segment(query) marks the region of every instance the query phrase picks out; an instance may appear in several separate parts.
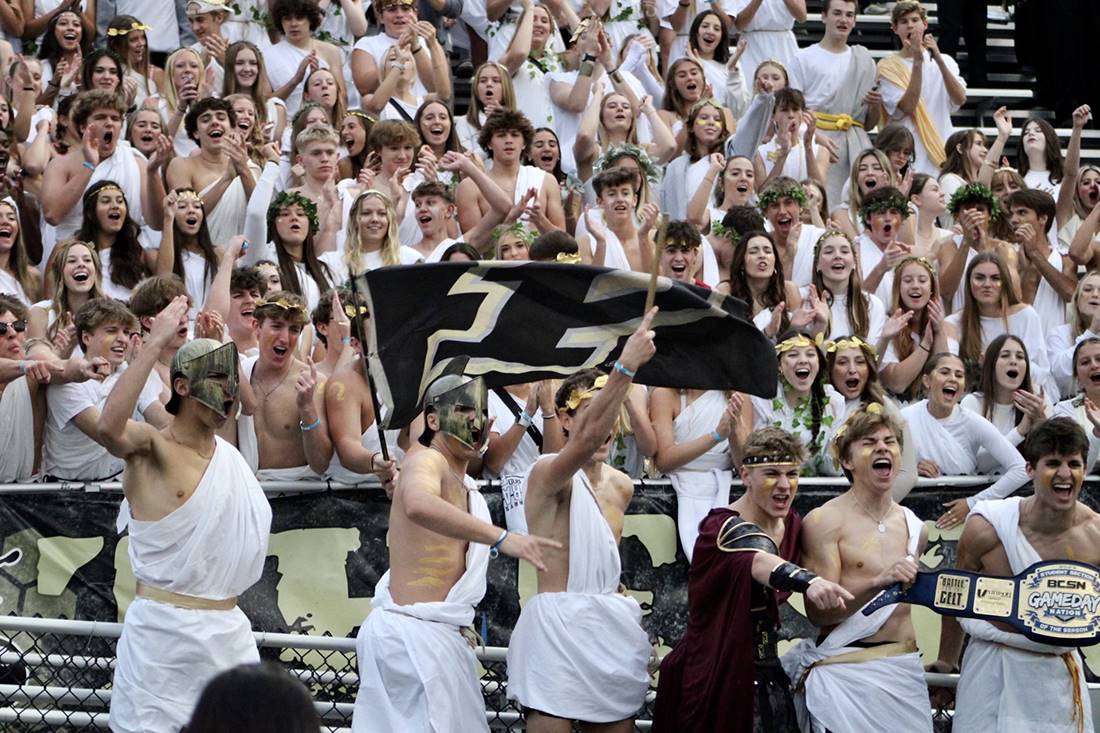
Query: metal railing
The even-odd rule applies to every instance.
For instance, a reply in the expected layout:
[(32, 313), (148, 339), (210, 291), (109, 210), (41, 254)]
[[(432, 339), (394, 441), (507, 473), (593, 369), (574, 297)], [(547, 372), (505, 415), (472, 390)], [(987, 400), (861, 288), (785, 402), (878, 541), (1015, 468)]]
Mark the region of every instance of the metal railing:
[[(0, 617), (0, 726), (15, 722), (21, 731), (100, 731), (108, 728), (111, 678), (115, 663), (115, 646), (123, 624), (20, 617)], [(308, 688), (325, 731), (349, 732), (357, 682), (354, 639), (277, 633), (254, 633), (262, 659), (279, 663)], [(499, 647), (478, 647), (475, 653), (482, 668), (481, 680), (488, 722), (493, 733), (525, 730), (519, 709), (507, 699), (506, 649)], [(650, 731), (655, 694), (650, 690), (635, 727), (637, 731)], [(949, 731), (952, 712), (949, 705), (932, 707), (936, 731)], [(926, 674), (929, 688), (955, 688), (958, 675)], [(1100, 710), (1100, 685), (1089, 685), (1094, 710)]]

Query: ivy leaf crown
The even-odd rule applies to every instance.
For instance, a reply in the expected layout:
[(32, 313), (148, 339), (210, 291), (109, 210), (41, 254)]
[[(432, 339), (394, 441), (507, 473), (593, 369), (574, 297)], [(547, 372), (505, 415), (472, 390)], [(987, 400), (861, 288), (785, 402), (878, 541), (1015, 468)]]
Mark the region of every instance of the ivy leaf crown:
[(784, 186), (772, 186), (766, 189), (759, 195), (758, 202), (758, 207), (761, 212), (766, 212), (769, 206), (775, 204), (784, 198), (788, 197), (794, 199), (803, 209), (807, 204), (808, 200), (805, 192), (800, 185), (788, 185)]
[(319, 229), (318, 211), (317, 206), (312, 200), (300, 193), (289, 191), (282, 191), (273, 198), (268, 210), (267, 221), (269, 237), (275, 232), (275, 222), (280, 212), (292, 205), (297, 204), (304, 210), (309, 222), (309, 233), (315, 235)]
[(973, 182), (960, 187), (951, 197), (948, 208), (952, 216), (956, 216), (964, 204), (978, 202), (986, 204), (989, 208), (991, 221), (995, 221), (1000, 215), (1000, 210), (997, 201), (990, 188), (981, 183)]

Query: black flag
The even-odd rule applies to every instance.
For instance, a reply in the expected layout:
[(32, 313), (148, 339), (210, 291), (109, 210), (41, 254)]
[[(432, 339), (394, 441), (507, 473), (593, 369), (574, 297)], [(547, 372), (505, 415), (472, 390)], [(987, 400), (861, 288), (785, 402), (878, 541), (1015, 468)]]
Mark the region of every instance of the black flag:
[[(579, 265), (488, 261), (384, 267), (358, 277), (356, 285), (370, 307), (369, 368), (381, 402), (388, 407), (385, 427), (406, 425), (417, 415), (424, 390), (439, 375), (460, 365), (466, 374), (484, 376), (489, 387), (563, 377), (589, 366), (609, 370), (642, 318), (649, 276), (631, 271)], [(646, 385), (682, 388), (734, 390), (772, 397), (777, 389), (777, 363), (773, 345), (753, 323), (743, 301), (702, 288), (685, 285), (659, 277), (655, 303), (661, 308), (653, 323), (657, 353), (638, 373), (635, 381)]]

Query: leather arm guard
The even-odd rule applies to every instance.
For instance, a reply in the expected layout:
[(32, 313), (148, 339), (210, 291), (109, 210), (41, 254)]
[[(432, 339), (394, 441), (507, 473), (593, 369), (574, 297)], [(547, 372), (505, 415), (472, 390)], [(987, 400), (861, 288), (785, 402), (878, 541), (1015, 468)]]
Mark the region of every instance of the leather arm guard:
[(784, 562), (776, 567), (770, 575), (768, 585), (775, 590), (792, 592), (805, 593), (813, 581), (819, 579), (815, 574), (790, 562)]

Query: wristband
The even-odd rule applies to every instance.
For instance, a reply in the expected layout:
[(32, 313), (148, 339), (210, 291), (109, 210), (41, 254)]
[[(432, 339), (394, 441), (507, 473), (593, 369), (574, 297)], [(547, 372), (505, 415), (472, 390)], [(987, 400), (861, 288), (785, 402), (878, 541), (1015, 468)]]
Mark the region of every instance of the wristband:
[(341, 338), (341, 343), (345, 345), (350, 345), (351, 343), (351, 338), (350, 336), (346, 336)]
[(630, 369), (624, 366), (620, 361), (616, 361), (613, 366), (614, 370), (618, 372), (631, 379), (633, 379), (636, 375), (636, 371)]
[(713, 430), (710, 436), (715, 443), (721, 443), (724, 439), (718, 430)]
[(520, 413), (517, 419), (517, 423), (525, 430), (533, 424), (534, 416), (530, 415), (524, 411)]
[(96, 167), (96, 166), (92, 164), (88, 161), (83, 161), (82, 165), (91, 171), (95, 171)]
[(585, 53), (582, 58), (582, 61), (589, 62), (595, 62), (597, 59), (597, 57), (591, 54)]
[(498, 550), (510, 532), (505, 528), (502, 533), (495, 543), (490, 548), (490, 557), (495, 558), (499, 556), (500, 550)]
[(307, 425), (300, 420), (299, 425), (302, 432), (309, 432), (315, 429), (320, 426), (321, 422), (319, 415), (312, 424)]
[(414, 55), (422, 50), (421, 46), (417, 45), (411, 52), (413, 56)]
[(579, 71), (581, 76), (590, 77), (592, 73), (594, 68), (594, 64), (590, 61), (585, 61), (581, 63)]
[(811, 583), (820, 579), (815, 574), (790, 562), (783, 562), (774, 569), (769, 578), (768, 585), (775, 590), (804, 593), (809, 587)]
[(541, 415), (544, 421), (555, 419), (558, 417), (556, 413), (552, 412), (549, 414), (542, 410)]
[(18, 364), (20, 372), (20, 375), (25, 376), (27, 371), (28, 366), (26, 360), (19, 360)]

